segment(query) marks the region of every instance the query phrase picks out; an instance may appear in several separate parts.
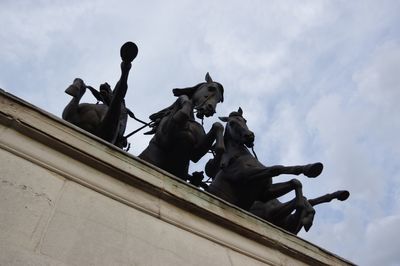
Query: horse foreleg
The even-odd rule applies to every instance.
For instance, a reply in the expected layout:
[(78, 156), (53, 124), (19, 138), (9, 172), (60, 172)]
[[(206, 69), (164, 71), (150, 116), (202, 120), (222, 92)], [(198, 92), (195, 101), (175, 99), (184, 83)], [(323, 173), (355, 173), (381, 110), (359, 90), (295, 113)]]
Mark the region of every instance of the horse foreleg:
[[(277, 206), (272, 207), (269, 211), (269, 215), (268, 220), (275, 224), (279, 224), (287, 217), (296, 209), (297, 199), (295, 198), (286, 203), (282, 203)], [(268, 207), (268, 205), (265, 206)]]
[(304, 206), (305, 207), (296, 209), (295, 213), (291, 214), (285, 219), (284, 223), (280, 226), (286, 230), (294, 234), (297, 234), (301, 229), (304, 225), (304, 227), (307, 232), (311, 227), (312, 226), (315, 213), (315, 211), (309, 202), (304, 196), (303, 199)]
[(269, 200), (275, 199), (284, 195), (294, 190), (295, 192), (296, 208), (299, 207), (304, 207), (303, 200), (302, 185), (300, 181), (296, 179), (292, 179), (292, 180), (285, 182), (277, 183), (273, 184), (266, 190), (262, 196), (261, 201), (265, 202)]
[(282, 174), (287, 174), (298, 175), (303, 174), (307, 176), (308, 177), (315, 177), (319, 175), (322, 172), (323, 168), (323, 164), (318, 162), (319, 163), (307, 164), (309, 165), (291, 166), (287, 166), (277, 165), (269, 167), (268, 168), (272, 176), (276, 176)]
[[(250, 212), (277, 226), (278, 226), (296, 235), (301, 229), (304, 225), (305, 230), (308, 231), (312, 225), (315, 211), (305, 197), (302, 198), (303, 203), (304, 207), (297, 207), (298, 203), (296, 198), (292, 200), (285, 203), (281, 203), (277, 200), (269, 201), (265, 203), (257, 202), (257, 204), (253, 204), (252, 209), (250, 209)], [(292, 215), (292, 213), (295, 209), (295, 211)]]
[(73, 97), (70, 102), (64, 109), (62, 114), (62, 118), (65, 120), (82, 128), (81, 121), (82, 121), (80, 113), (78, 111), (79, 107), (79, 103), (86, 90), (86, 85), (82, 79), (78, 78), (76, 78), (73, 82), (73, 84), (68, 87), (65, 91), (65, 92)]
[(198, 162), (210, 149), (215, 141), (216, 142), (215, 146), (215, 150), (216, 154), (215, 160), (219, 162), (225, 149), (223, 138), (223, 132), (224, 128), (221, 123), (217, 122), (215, 122), (212, 126), (210, 130), (200, 142), (200, 143), (195, 150), (193, 155), (192, 156), (191, 160), (194, 162)]
[(333, 199), (337, 199), (341, 201), (342, 201), (346, 200), (349, 196), (351, 194), (347, 191), (345, 190), (341, 190), (333, 193), (330, 193), (316, 198), (308, 200), (311, 205), (314, 206), (322, 203), (326, 203), (332, 201)]
[(181, 95), (177, 100), (176, 103), (180, 108), (174, 115), (173, 113), (172, 119), (175, 123), (170, 123), (169, 128), (170, 126), (169, 130), (174, 131), (175, 129), (176, 131), (175, 126), (181, 126), (185, 125), (190, 118), (190, 115), (193, 109), (193, 104), (189, 97), (185, 95)]

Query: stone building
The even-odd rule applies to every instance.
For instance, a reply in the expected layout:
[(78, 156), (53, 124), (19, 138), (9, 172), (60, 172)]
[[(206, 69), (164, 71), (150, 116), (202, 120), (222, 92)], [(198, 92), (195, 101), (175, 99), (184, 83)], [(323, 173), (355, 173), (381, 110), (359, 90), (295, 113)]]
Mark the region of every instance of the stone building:
[(258, 218), (190, 185), (159, 169), (44, 111), (1, 90), (0, 100), (0, 265), (219, 265), (352, 265), (352, 263), (263, 221)]

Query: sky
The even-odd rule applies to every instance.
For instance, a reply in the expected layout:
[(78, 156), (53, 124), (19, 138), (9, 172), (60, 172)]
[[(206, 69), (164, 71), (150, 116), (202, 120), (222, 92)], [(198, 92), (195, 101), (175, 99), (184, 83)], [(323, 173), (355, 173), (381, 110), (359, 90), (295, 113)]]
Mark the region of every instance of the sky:
[[(204, 126), (207, 131), (218, 118), (242, 107), (249, 127), (256, 135), (255, 150), (261, 162), (267, 165), (296, 165), (320, 161), (324, 163), (324, 172), (314, 180), (299, 175), (305, 196), (311, 198), (341, 189), (348, 189), (352, 196), (345, 202), (334, 202), (318, 206), (313, 226), (309, 232), (300, 232), (299, 236), (360, 265), (400, 265), (400, 144), (400, 15), (400, 1), (322, 1), (116, 1), (86, 0), (48, 1), (0, 0), (0, 88), (60, 117), (70, 98), (64, 91), (76, 77), (82, 78), (86, 84), (97, 87), (105, 81), (115, 86), (120, 74), (119, 48), (125, 41), (134, 41), (140, 49), (130, 72), (126, 102), (137, 117), (147, 121), (149, 115), (169, 105), (175, 100), (171, 89), (192, 86), (203, 81), (207, 72), (225, 87), (224, 102), (217, 107), (217, 115), (205, 120)], [(132, 154), (137, 155), (148, 145), (149, 137), (137, 134), (130, 138)], [(137, 129), (140, 124), (130, 121), (127, 132)], [(204, 166), (205, 159), (190, 168), (200, 171)], [(273, 179), (277, 182), (290, 180), (293, 176), (281, 176)], [(96, 102), (87, 92), (82, 102)]]

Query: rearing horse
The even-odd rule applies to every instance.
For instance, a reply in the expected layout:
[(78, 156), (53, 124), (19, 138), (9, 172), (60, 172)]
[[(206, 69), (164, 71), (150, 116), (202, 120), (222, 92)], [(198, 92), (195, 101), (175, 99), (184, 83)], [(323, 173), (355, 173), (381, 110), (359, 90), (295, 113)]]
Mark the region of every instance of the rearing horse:
[(146, 134), (155, 134), (151, 140), (148, 146), (139, 156), (142, 159), (185, 180), (189, 178), (188, 170), (190, 161), (197, 162), (208, 152), (215, 141), (215, 149), (217, 156), (220, 156), (224, 150), (223, 135), (223, 127), (221, 123), (217, 122), (213, 124), (209, 132), (205, 133), (203, 126), (195, 120), (195, 111), (197, 118), (210, 117), (216, 112), (216, 107), (219, 102), (223, 102), (223, 87), (220, 83), (213, 81), (208, 72), (205, 78), (206, 82), (200, 83), (195, 86), (181, 89), (174, 89), (173, 94), (179, 98), (170, 106), (150, 116), (150, 118), (153, 123), (153, 130)]
[(299, 208), (305, 208), (302, 192), (302, 185), (296, 178), (286, 182), (272, 184), (272, 178), (282, 174), (292, 174), (296, 175), (303, 174), (309, 177), (316, 177), (322, 172), (323, 166), (321, 163), (297, 166), (285, 166), (277, 165), (268, 167), (259, 162), (249, 151), (247, 147), (253, 147), (254, 137), (254, 133), (247, 128), (246, 121), (242, 115), (243, 113), (240, 107), (237, 112), (233, 112), (227, 117), (220, 117), (220, 120), (227, 123), (225, 129), (224, 137), (225, 151), (219, 161), (215, 159), (209, 161), (206, 166), (206, 174), (214, 178), (208, 189), (209, 192), (245, 210), (249, 210), (256, 200), (264, 202), (275, 199), (293, 190), (296, 192), (296, 206)]
[(65, 92), (73, 97), (69, 104), (65, 108), (62, 115), (63, 119), (111, 143), (121, 148), (125, 146), (126, 142), (123, 138), (123, 134), (125, 130), (127, 117), (127, 109), (125, 106), (124, 98), (128, 88), (127, 83), (128, 77), (132, 62), (138, 53), (138, 48), (133, 42), (126, 42), (121, 48), (120, 52), (122, 60), (121, 67), (121, 76), (112, 92), (107, 83), (103, 84), (100, 88), (99, 96), (104, 96), (103, 99), (104, 104), (99, 104), (79, 103), (87, 88), (93, 92), (94, 89), (84, 83), (82, 79), (78, 78), (74, 80), (73, 84), (68, 87)]
[[(296, 209), (296, 199), (283, 203), (277, 199), (273, 199), (266, 202), (257, 201), (251, 206), (250, 212), (273, 224), (278, 226), (294, 234), (297, 234), (303, 226), (306, 231), (308, 231), (312, 224), (315, 212), (313, 207), (322, 203), (326, 203), (336, 199), (344, 202), (351, 194), (346, 190), (340, 190), (332, 193), (329, 193), (319, 197), (311, 199), (304, 198), (305, 209), (301, 210)], [(307, 222), (303, 222), (306, 218)]]

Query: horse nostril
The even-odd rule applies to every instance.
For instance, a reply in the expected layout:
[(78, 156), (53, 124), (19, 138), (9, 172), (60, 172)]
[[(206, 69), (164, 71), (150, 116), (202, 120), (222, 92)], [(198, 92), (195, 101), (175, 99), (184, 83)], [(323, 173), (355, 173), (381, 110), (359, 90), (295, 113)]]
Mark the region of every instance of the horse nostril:
[(206, 109), (209, 111), (214, 111), (214, 108), (212, 104), (208, 103), (206, 105)]
[(246, 133), (245, 136), (246, 139), (250, 141), (253, 141), (254, 139), (254, 133), (250, 132), (251, 133)]

